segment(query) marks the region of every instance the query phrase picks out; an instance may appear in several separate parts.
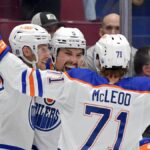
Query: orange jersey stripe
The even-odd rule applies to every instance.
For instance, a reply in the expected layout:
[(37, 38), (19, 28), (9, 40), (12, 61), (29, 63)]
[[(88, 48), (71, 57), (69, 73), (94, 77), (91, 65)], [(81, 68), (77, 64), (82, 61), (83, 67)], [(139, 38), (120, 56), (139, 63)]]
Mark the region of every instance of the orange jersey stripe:
[(5, 50), (7, 46), (3, 40), (0, 40), (0, 54)]
[(33, 96), (35, 95), (35, 91), (34, 82), (33, 74), (34, 70), (33, 68), (29, 76), (29, 80), (30, 90), (30, 95)]
[(140, 145), (140, 150), (150, 150), (150, 143), (146, 143), (148, 144), (145, 144), (141, 146)]

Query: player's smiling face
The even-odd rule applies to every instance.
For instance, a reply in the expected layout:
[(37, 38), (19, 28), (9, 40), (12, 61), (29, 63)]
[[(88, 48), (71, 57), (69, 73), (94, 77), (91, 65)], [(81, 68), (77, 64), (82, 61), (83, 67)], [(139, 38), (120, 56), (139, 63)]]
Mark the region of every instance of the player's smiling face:
[(72, 48), (61, 48), (58, 53), (56, 60), (56, 64), (55, 65), (57, 70), (60, 71), (66, 71), (70, 69), (79, 67), (80, 66), (82, 61), (83, 61), (83, 51), (82, 49)]

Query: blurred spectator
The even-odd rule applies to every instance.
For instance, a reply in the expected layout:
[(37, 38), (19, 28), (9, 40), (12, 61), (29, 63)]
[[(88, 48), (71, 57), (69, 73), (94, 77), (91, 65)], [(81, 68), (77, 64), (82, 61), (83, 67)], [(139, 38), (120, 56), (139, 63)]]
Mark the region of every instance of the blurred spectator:
[(119, 13), (119, 0), (108, 0), (110, 1), (106, 0), (97, 0), (96, 3), (96, 7), (95, 5), (96, 11), (96, 17), (98, 20), (102, 20), (104, 15), (105, 16), (108, 14), (113, 13), (111, 12), (118, 13)]
[(109, 13), (111, 14), (106, 15), (103, 19), (100, 29), (99, 36), (100, 34), (100, 37), (105, 34), (116, 34), (120, 33), (120, 18), (119, 14), (113, 13)]
[(132, 0), (133, 5), (139, 6), (143, 4), (144, 2), (144, 0)]
[[(108, 0), (110, 1), (104, 0), (96, 0), (95, 7), (95, 12), (97, 21), (98, 20), (102, 20), (103, 16), (107, 15), (108, 14), (113, 12), (115, 13), (119, 13), (119, 0)], [(133, 9), (132, 10), (133, 16), (145, 15), (149, 15), (150, 14), (150, 10), (149, 8), (150, 4), (148, 0), (132, 0), (132, 2), (133, 6), (132, 4)], [(92, 5), (91, 10), (93, 7)]]
[[(104, 17), (102, 21), (102, 23), (99, 30), (99, 35), (100, 37), (105, 34), (115, 34), (120, 33), (120, 17), (119, 15), (115, 13), (110, 13), (112, 14), (109, 14), (105, 16)], [(94, 62), (94, 53), (95, 45), (93, 46), (88, 49), (87, 50), (87, 55), (86, 62), (89, 69), (96, 71), (96, 68)]]
[(43, 27), (44, 28), (51, 34), (52, 37), (54, 33), (59, 27), (63, 26), (56, 17), (55, 15), (49, 12), (40, 12), (36, 14), (32, 17), (31, 23), (34, 24), (36, 24)]
[(83, 0), (84, 5), (84, 9), (85, 15), (86, 20), (92, 21), (97, 19), (96, 16), (96, 11), (95, 6), (96, 8), (95, 4), (96, 6), (96, 0)]
[[(102, 23), (100, 27), (99, 33), (100, 37), (104, 35), (105, 34), (119, 34), (120, 32), (120, 18), (119, 14), (114, 13), (110, 13), (105, 16), (104, 17), (102, 21)], [(95, 45), (93, 46), (88, 49), (87, 50), (87, 57), (85, 61), (86, 61), (86, 64), (88, 68), (92, 70), (97, 71), (95, 65), (94, 59), (93, 59), (94, 57)], [(133, 58), (135, 54), (136, 50), (133, 46), (132, 48), (131, 61), (129, 68), (129, 75), (130, 75), (134, 74)]]
[(60, 0), (21, 0), (21, 4), (23, 19), (30, 20), (31, 20), (32, 16), (39, 12), (50, 11), (50, 12), (55, 14), (58, 19), (59, 19), (60, 15)]
[(132, 0), (132, 5), (133, 3), (132, 8), (132, 13), (133, 17), (136, 16), (140, 17), (141, 15), (141, 17), (144, 16), (142, 17), (146, 16), (150, 16), (150, 2), (147, 0)]
[(108, 0), (110, 1), (102, 0), (83, 0), (84, 4), (85, 18), (88, 20), (92, 21), (97, 20), (101, 20), (103, 16), (104, 16), (112, 12), (119, 13), (119, 0)]
[(139, 75), (146, 76), (150, 77), (150, 46), (144, 46), (146, 47), (139, 48), (136, 53), (134, 59), (134, 67), (136, 75)]
[[(144, 46), (146, 47), (139, 48), (136, 53), (134, 59), (134, 67), (136, 75), (141, 76), (145, 76), (150, 77), (150, 46)], [(146, 138), (150, 138), (150, 127), (149, 125), (143, 134), (143, 137)]]

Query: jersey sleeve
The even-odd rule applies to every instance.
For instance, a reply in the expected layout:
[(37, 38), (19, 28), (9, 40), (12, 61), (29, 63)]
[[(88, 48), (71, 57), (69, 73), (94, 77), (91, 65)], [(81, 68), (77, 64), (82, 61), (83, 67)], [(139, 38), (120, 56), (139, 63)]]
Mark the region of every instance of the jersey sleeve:
[(32, 68), (30, 68), (26, 65), (18, 58), (14, 55), (10, 53), (8, 53), (3, 59), (0, 63), (0, 71), (2, 74), (4, 78), (4, 80), (7, 80), (11, 87), (17, 90), (22, 93), (26, 94), (30, 96), (39, 96), (44, 98), (61, 99), (65, 99), (68, 95), (70, 88), (72, 88), (71, 82), (64, 73), (59, 72), (55, 71), (45, 70), (46, 71), (35, 70)]

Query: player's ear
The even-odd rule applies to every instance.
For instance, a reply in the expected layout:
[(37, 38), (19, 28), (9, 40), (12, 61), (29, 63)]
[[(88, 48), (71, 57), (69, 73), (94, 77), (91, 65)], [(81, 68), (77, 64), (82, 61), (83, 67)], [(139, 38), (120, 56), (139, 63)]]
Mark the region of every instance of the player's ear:
[(24, 46), (22, 49), (24, 57), (25, 56), (26, 57), (30, 56), (32, 52), (31, 51), (29, 47), (28, 46)]
[(104, 32), (102, 26), (99, 30), (99, 35), (100, 37), (104, 35)]
[(150, 65), (144, 65), (143, 67), (143, 71), (144, 75), (149, 76), (150, 76)]

